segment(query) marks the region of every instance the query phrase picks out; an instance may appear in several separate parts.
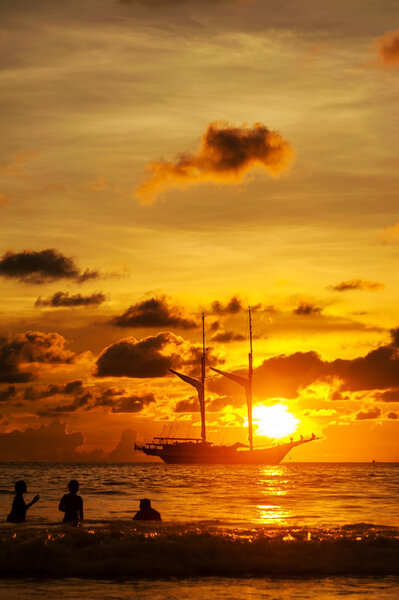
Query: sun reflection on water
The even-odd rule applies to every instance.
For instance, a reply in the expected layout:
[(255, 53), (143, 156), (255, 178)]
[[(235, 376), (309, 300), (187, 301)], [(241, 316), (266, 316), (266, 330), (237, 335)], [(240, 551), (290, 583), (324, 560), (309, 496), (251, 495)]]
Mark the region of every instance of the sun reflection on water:
[(279, 466), (265, 467), (260, 468), (257, 484), (259, 490), (265, 501), (260, 500), (256, 505), (257, 513), (256, 519), (259, 524), (279, 526), (284, 526), (288, 524), (288, 519), (292, 516), (292, 512), (281, 505), (281, 503), (273, 502), (274, 498), (281, 498), (287, 495), (290, 482), (287, 478), (287, 473), (285, 467)]
[(258, 510), (257, 521), (259, 524), (279, 526), (283, 526), (287, 525), (287, 520), (289, 516), (288, 511), (284, 510), (282, 507), (274, 505), (258, 505), (257, 508)]

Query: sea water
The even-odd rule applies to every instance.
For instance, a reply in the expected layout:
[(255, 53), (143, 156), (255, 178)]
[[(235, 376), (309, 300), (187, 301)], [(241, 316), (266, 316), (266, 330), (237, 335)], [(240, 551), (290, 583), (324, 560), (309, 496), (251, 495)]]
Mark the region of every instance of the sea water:
[[(71, 598), (173, 598), (177, 600), (203, 598), (339, 598), (343, 596), (370, 598), (399, 598), (399, 464), (309, 463), (286, 463), (276, 466), (184, 466), (157, 464), (118, 464), (2, 463), (0, 468), (0, 596), (6, 599), (43, 597), (64, 599)], [(85, 520), (81, 529), (63, 525), (58, 503), (72, 477), (79, 480), (85, 511)], [(15, 525), (5, 522), (13, 497), (13, 482), (24, 478), (28, 485), (27, 502), (38, 492), (41, 500), (29, 509), (26, 523)], [(163, 523), (139, 523), (131, 521), (142, 497), (150, 498), (154, 507), (162, 513)]]

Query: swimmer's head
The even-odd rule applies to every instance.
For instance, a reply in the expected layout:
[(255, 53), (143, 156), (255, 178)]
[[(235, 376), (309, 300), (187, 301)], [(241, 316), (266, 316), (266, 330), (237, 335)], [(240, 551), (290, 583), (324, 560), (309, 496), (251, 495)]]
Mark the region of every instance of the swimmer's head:
[(68, 484), (68, 488), (71, 493), (77, 493), (79, 488), (79, 482), (76, 480), (71, 480)]
[(15, 493), (26, 493), (27, 491), (27, 486), (25, 481), (24, 480), (20, 480), (16, 482), (14, 488), (15, 486)]

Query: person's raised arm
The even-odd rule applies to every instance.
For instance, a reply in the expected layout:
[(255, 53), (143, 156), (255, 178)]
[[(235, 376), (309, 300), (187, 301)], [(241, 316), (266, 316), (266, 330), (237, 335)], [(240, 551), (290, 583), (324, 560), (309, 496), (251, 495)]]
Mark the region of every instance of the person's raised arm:
[(32, 500), (30, 503), (26, 504), (26, 509), (30, 508), (33, 504), (34, 504), (40, 499), (40, 495), (38, 493)]

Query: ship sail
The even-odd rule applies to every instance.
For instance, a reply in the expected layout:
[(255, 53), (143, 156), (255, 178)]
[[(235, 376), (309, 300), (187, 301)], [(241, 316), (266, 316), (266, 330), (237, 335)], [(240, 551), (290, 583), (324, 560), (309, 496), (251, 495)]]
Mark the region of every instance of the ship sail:
[(202, 315), (202, 345), (201, 368), (201, 379), (196, 379), (170, 369), (168, 370), (190, 385), (196, 388), (198, 395), (201, 419), (201, 438), (204, 443), (206, 442), (205, 403), (205, 379), (206, 359), (205, 336), (205, 317), (203, 312)]
[(247, 405), (248, 423), (248, 438), (250, 450), (253, 450), (253, 426), (252, 403), (252, 389), (253, 367), (252, 331), (252, 327), (251, 308), (249, 307), (248, 311), (250, 342), (250, 351), (248, 355), (248, 376), (247, 378), (233, 374), (211, 367), (212, 370), (234, 381), (240, 385), (245, 389)]

